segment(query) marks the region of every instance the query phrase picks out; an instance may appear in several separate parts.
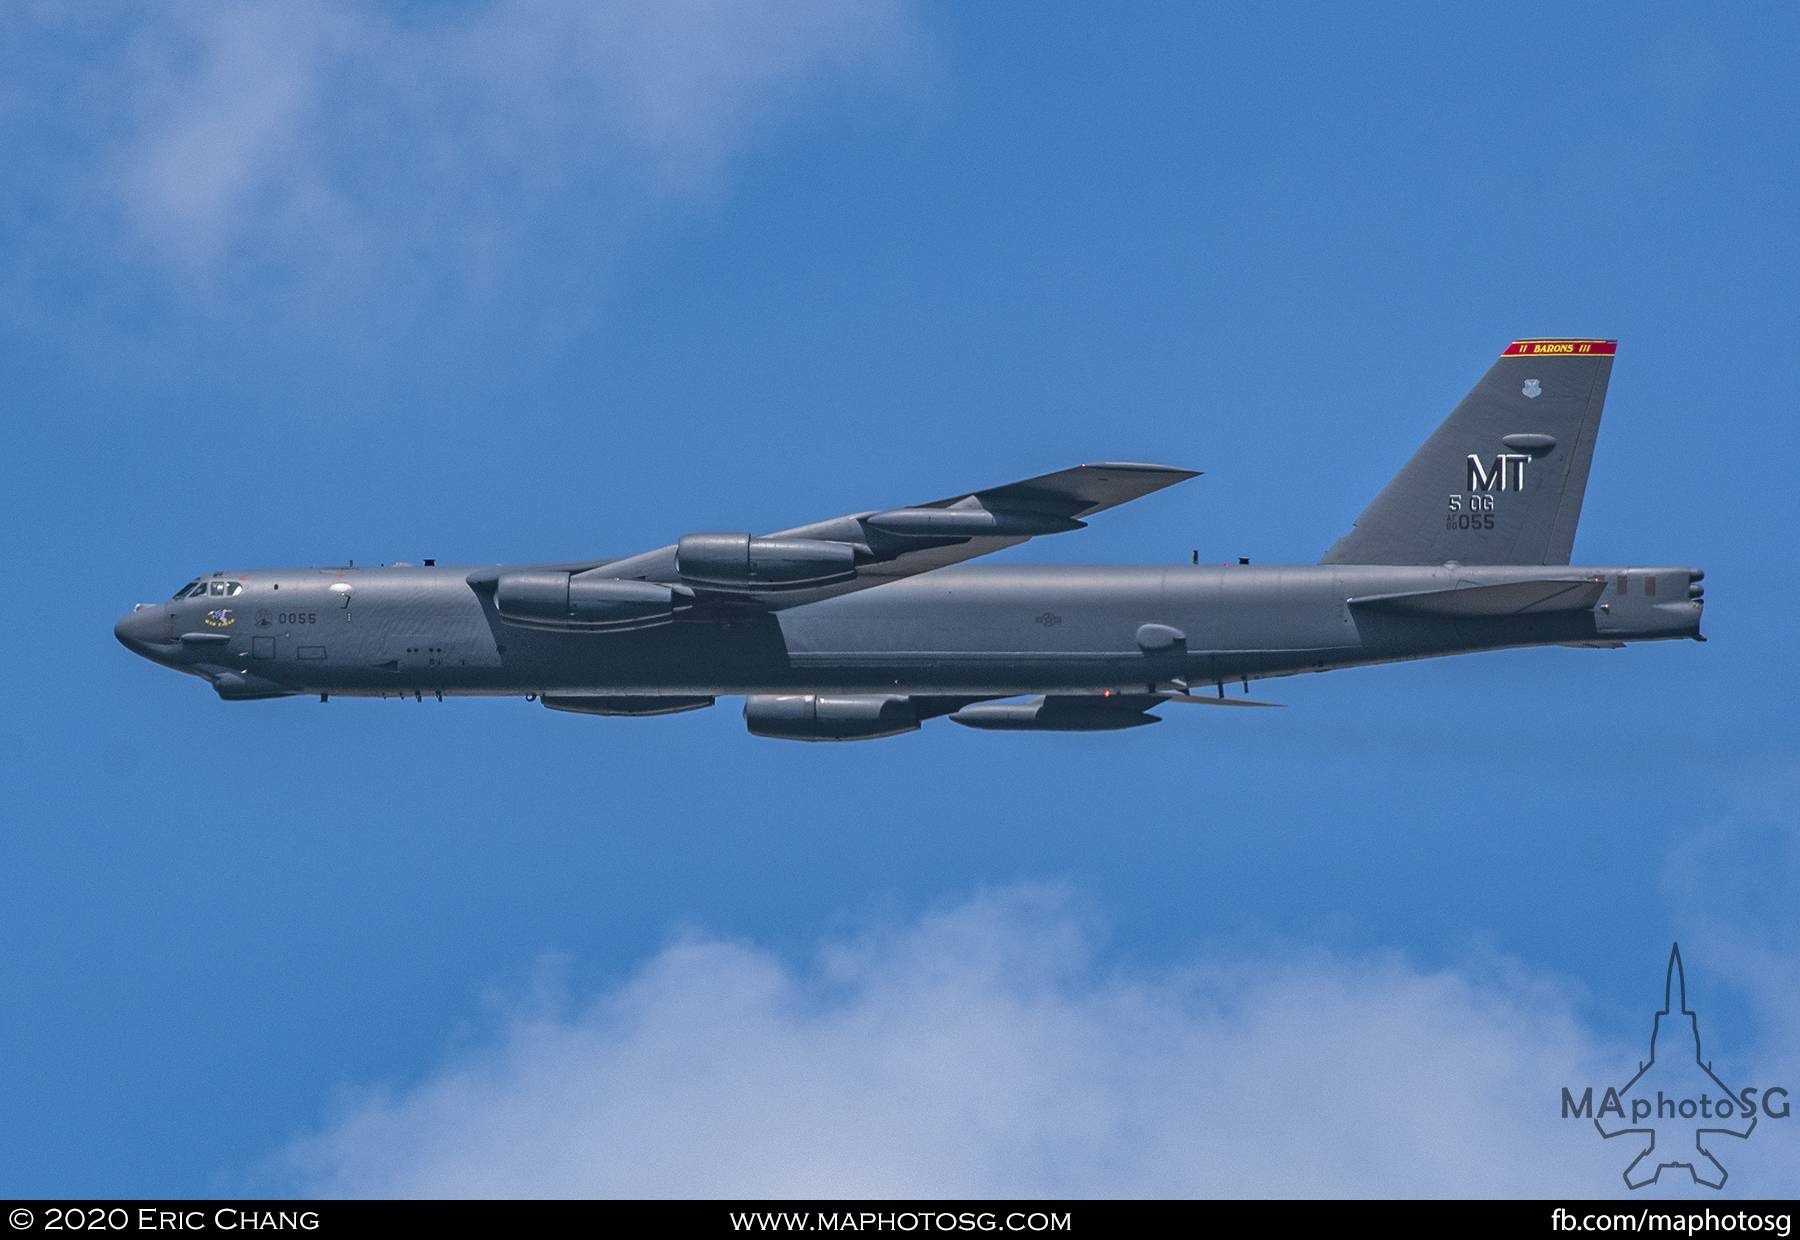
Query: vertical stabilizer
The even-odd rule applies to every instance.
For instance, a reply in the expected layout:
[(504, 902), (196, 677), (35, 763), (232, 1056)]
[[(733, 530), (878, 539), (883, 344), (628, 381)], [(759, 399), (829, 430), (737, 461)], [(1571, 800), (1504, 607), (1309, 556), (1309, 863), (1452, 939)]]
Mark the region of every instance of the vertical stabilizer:
[(1322, 559), (1322, 563), (1405, 565), (1442, 563), (1543, 565), (1569, 563), (1616, 347), (1615, 340), (1516, 340)]

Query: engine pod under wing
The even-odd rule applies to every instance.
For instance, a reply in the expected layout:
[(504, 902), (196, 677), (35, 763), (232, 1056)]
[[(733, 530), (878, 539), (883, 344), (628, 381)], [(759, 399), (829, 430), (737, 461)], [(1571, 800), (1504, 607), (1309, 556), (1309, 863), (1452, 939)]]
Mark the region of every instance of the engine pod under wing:
[(744, 711), (745, 726), (754, 735), (770, 738), (809, 741), (842, 741), (883, 738), (917, 730), (921, 725), (918, 711), (909, 697), (893, 695), (752, 695), (746, 699)]
[(645, 628), (672, 623), (678, 612), (691, 605), (692, 592), (667, 584), (557, 571), (524, 570), (498, 575), (494, 592), (495, 609), (504, 621), (518, 626), (563, 631), (615, 631)]
[(738, 593), (807, 589), (853, 580), (857, 572), (856, 547), (845, 542), (802, 538), (761, 538), (746, 534), (701, 534), (683, 536), (676, 547), (675, 568), (684, 583), (694, 587)]

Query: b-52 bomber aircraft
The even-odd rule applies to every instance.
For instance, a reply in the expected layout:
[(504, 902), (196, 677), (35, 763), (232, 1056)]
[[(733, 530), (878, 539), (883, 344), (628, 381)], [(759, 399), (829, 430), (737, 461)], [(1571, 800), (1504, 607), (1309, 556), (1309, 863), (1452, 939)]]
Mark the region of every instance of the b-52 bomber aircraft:
[(754, 735), (808, 741), (869, 739), (913, 731), (935, 716), (988, 731), (1108, 731), (1155, 723), (1164, 704), (1266, 705), (1225, 691), (1253, 680), (1414, 658), (1537, 645), (1616, 647), (1632, 641), (1700, 637), (1702, 572), (1686, 567), (1571, 567), (1571, 552), (1616, 348), (1611, 340), (1517, 340), (1315, 566), (954, 566), (1036, 537), (1078, 530), (1090, 516), (1195, 476), (1194, 470), (1126, 462), (1088, 465), (908, 506), (862, 512), (769, 534), (690, 532), (672, 545), (623, 558), (476, 568), (426, 564), (221, 572), (185, 583), (166, 604), (140, 605), (115, 626), (120, 642), (153, 662), (206, 679), (221, 697), (521, 695), (563, 712), (646, 717), (710, 707), (720, 695), (745, 695), (744, 720)]

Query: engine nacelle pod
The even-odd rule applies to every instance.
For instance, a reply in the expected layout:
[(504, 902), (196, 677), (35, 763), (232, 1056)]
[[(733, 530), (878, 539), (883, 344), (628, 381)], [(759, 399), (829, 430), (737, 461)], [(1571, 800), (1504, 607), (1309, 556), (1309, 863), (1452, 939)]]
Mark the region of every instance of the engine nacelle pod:
[(746, 534), (689, 534), (679, 540), (676, 556), (677, 571), (685, 582), (710, 589), (741, 592), (812, 588), (852, 580), (856, 575), (855, 550), (850, 544), (823, 540), (788, 538), (759, 538)]
[(905, 696), (855, 695), (754, 695), (747, 698), (743, 712), (747, 728), (754, 735), (771, 738), (810, 741), (841, 741), (882, 738), (916, 730), (921, 726), (913, 703)]
[(646, 628), (673, 622), (677, 610), (689, 604), (687, 593), (662, 583), (592, 577), (552, 571), (528, 571), (502, 574), (496, 581), (494, 606), (504, 620), (515, 625), (563, 631), (596, 631)]

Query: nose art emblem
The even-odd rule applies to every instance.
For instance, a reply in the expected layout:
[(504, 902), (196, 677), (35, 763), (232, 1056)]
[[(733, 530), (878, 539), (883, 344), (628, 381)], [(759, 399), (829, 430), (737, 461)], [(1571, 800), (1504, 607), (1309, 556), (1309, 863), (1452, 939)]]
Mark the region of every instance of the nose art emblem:
[(226, 608), (220, 608), (208, 612), (204, 618), (205, 625), (211, 628), (229, 628), (235, 623), (236, 618), (232, 609)]

